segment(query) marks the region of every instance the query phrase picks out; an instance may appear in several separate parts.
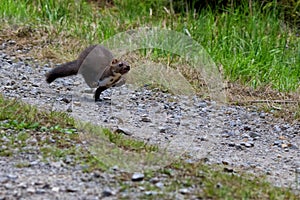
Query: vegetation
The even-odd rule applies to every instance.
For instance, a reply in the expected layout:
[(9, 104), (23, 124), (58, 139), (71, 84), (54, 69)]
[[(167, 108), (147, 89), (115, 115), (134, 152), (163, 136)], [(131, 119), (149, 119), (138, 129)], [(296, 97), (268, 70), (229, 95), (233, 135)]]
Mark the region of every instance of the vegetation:
[[(155, 27), (171, 29), (189, 35), (204, 47), (221, 69), (223, 68), (225, 77), (231, 81), (245, 84), (254, 87), (271, 87), (280, 91), (298, 91), (300, 80), (300, 47), (298, 22), (296, 21), (299, 5), (295, 6), (290, 18), (281, 15), (281, 10), (275, 0), (262, 5), (254, 1), (243, 1), (238, 5), (223, 4), (219, 7), (215, 8), (208, 6), (196, 8), (180, 6), (181, 1), (177, 1), (159, 0), (146, 1), (132, 0), (115, 0), (113, 5), (98, 4), (94, 1), (51, 0), (47, 1), (37, 0), (15, 0), (0, 1), (0, 41), (4, 39), (17, 39), (23, 44), (39, 47), (32, 50), (36, 57), (45, 59), (68, 60), (76, 56), (81, 49), (89, 43), (100, 43), (117, 33), (140, 27)], [(0, 95), (0, 141), (5, 148), (0, 147), (0, 156), (14, 156), (17, 151), (28, 151), (24, 148), (32, 138), (40, 138), (43, 134), (45, 139), (37, 141), (41, 154), (46, 159), (63, 159), (68, 155), (74, 156), (77, 164), (88, 165), (87, 171), (98, 169), (107, 169), (107, 163), (92, 154), (88, 148), (80, 142), (88, 137), (101, 137), (107, 142), (115, 144), (114, 148), (120, 148), (126, 151), (138, 153), (145, 157), (159, 149), (141, 142), (133, 140), (92, 125), (83, 125), (75, 121), (65, 113), (40, 111), (34, 107), (14, 100), (7, 100)], [(177, 191), (181, 188), (196, 185), (198, 193), (194, 195), (200, 198), (223, 199), (298, 199), (289, 189), (279, 189), (265, 182), (263, 178), (259, 179), (253, 179), (246, 175), (238, 175), (234, 173), (224, 173), (221, 166), (206, 166), (202, 163), (188, 164), (183, 161), (179, 161), (158, 171), (148, 173), (145, 179), (149, 180), (154, 176), (168, 176), (163, 192)], [(148, 181), (139, 184), (146, 189), (155, 189)], [(19, 163), (17, 167), (29, 167), (28, 163)], [(284, 5), (283, 10), (287, 13), (290, 7)], [(295, 113), (299, 118), (300, 110)], [(124, 184), (124, 180), (120, 180), (120, 184)], [(130, 187), (130, 183), (123, 188)]]
[[(296, 22), (292, 23), (286, 22), (281, 14), (282, 9), (287, 8), (286, 4), (277, 4), (273, 2), (262, 4), (257, 1), (245, 1), (233, 7), (228, 4), (223, 5), (217, 9), (203, 8), (197, 12), (192, 9), (173, 9), (182, 1), (175, 1), (174, 5), (165, 0), (144, 1), (130, 0), (115, 0), (113, 6), (102, 7), (83, 1), (60, 0), (56, 1), (28, 1), (22, 0), (17, 3), (11, 0), (1, 1), (0, 10), (0, 18), (10, 24), (22, 24), (34, 30), (43, 28), (47, 34), (47, 48), (52, 43), (54, 49), (62, 51), (66, 54), (75, 50), (70, 49), (70, 41), (81, 40), (83, 45), (87, 43), (99, 43), (117, 33), (138, 27), (153, 26), (163, 28), (169, 28), (176, 31), (189, 34), (204, 47), (218, 65), (223, 66), (226, 77), (232, 81), (238, 81), (254, 87), (269, 86), (281, 91), (294, 91), (299, 88), (300, 76), (300, 54), (299, 29)], [(296, 5), (294, 13), (298, 13), (299, 5)], [(72, 45), (79, 50), (77, 43)]]
[[(123, 148), (126, 152), (131, 151), (137, 151), (141, 156), (146, 156), (157, 149), (149, 148), (149, 151), (140, 151), (141, 146), (148, 146), (132, 140), (129, 144), (130, 139), (125, 140), (119, 136), (115, 136), (107, 130), (102, 134), (99, 128), (88, 125), (85, 127), (81, 125), (79, 129), (74, 123), (74, 120), (63, 113), (56, 112), (52, 113), (41, 111), (29, 105), (12, 100), (8, 100), (0, 96), (0, 107), (1, 111), (0, 126), (0, 139), (1, 145), (0, 152), (0, 156), (13, 157), (20, 153), (32, 153), (42, 155), (44, 162), (55, 161), (59, 160), (69, 162), (68, 165), (82, 165), (84, 171), (88, 172), (94, 170), (104, 170), (111, 166), (99, 159), (99, 153), (97, 156), (89, 151), (88, 145), (84, 145), (81, 135), (82, 131), (86, 135), (93, 135), (97, 134), (108, 141), (112, 138), (111, 142), (116, 143), (119, 148)], [(222, 166), (207, 166), (201, 162), (193, 163), (188, 163), (178, 160), (177, 162), (163, 167), (159, 170), (145, 172), (145, 181), (139, 182), (133, 185), (129, 173), (124, 173), (119, 176), (114, 176), (117, 182), (122, 187), (121, 191), (129, 189), (132, 187), (142, 187), (146, 190), (157, 192), (157, 194), (143, 196), (142, 199), (167, 199), (174, 198), (174, 194), (184, 188), (192, 189), (184, 196), (188, 198), (193, 197), (215, 199), (297, 199), (296, 195), (288, 189), (278, 188), (271, 185), (262, 178), (257, 178), (240, 172), (226, 173)], [(160, 177), (164, 187), (162, 188), (156, 187), (150, 180), (154, 177)], [(16, 167), (23, 168), (30, 167), (30, 163), (24, 161), (16, 163)], [(126, 142), (120, 144), (121, 140)], [(73, 159), (66, 161), (70, 157)]]

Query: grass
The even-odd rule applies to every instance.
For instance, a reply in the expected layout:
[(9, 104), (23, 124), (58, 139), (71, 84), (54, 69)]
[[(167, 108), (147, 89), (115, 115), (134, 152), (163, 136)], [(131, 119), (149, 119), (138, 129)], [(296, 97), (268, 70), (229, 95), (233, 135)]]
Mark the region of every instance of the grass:
[[(31, 44), (37, 58), (50, 58), (62, 61), (74, 58), (83, 47), (89, 43), (99, 43), (117, 33), (138, 27), (151, 26), (171, 29), (183, 33), (190, 33), (192, 37), (203, 46), (218, 65), (224, 67), (224, 74), (227, 79), (255, 87), (270, 86), (279, 91), (295, 91), (299, 88), (300, 74), (300, 44), (296, 28), (285, 24), (278, 16), (278, 10), (260, 6), (254, 2), (251, 11), (244, 4), (236, 9), (224, 8), (222, 12), (216, 13), (208, 8), (198, 13), (189, 12), (173, 13), (168, 1), (159, 0), (151, 1), (123, 0), (115, 0), (115, 6), (109, 7), (98, 7), (83, 1), (57, 0), (42, 1), (38, 0), (29, 1), (21, 0), (17, 2), (10, 0), (0, 2), (0, 29), (1, 35), (0, 40), (11, 39), (17, 39), (24, 44)], [(98, 169), (105, 170), (116, 162), (111, 158), (119, 157), (124, 152), (128, 153), (124, 158), (134, 155), (142, 157), (153, 156), (158, 149), (142, 142), (129, 139), (100, 128), (89, 125), (85, 126), (76, 122), (65, 113), (53, 112), (43, 112), (33, 107), (14, 100), (8, 100), (0, 96), (0, 141), (9, 148), (0, 149), (0, 156), (14, 156), (17, 152), (12, 148), (25, 146), (30, 138), (38, 138), (41, 133), (45, 135), (45, 139), (36, 141), (41, 148), (41, 153), (45, 159), (63, 159), (68, 155), (75, 156), (76, 162), (87, 166), (86, 171)], [(146, 177), (146, 181), (157, 176), (167, 177), (164, 183), (163, 193), (157, 193), (162, 198), (172, 198), (170, 192), (177, 192), (182, 188), (196, 186), (191, 195), (205, 199), (297, 199), (297, 196), (287, 189), (278, 188), (270, 185), (262, 178), (257, 179), (243, 174), (224, 173), (221, 166), (207, 166), (202, 163), (188, 164), (183, 161), (179, 161), (158, 171), (149, 171)], [(106, 151), (95, 151), (96, 144), (92, 143), (92, 148), (83, 146), (75, 146), (85, 139), (93, 139), (98, 142), (100, 137)], [(125, 182), (130, 180), (130, 174), (120, 178), (119, 183), (124, 190), (130, 189), (131, 185)], [(148, 181), (137, 184), (147, 189), (160, 191)], [(19, 163), (17, 167), (30, 167), (26, 164)], [(145, 196), (145, 199), (155, 199), (155, 196)], [(299, 110), (294, 114), (299, 116)], [(1, 139), (7, 137), (8, 141)]]
[[(65, 160), (70, 156), (74, 159), (67, 165), (82, 165), (82, 171), (89, 172), (96, 170), (107, 170), (116, 164), (114, 158), (118, 159), (117, 165), (121, 163), (123, 157), (125, 163), (132, 163), (134, 157), (138, 160), (158, 154), (152, 154), (159, 151), (157, 147), (151, 146), (142, 142), (116, 135), (108, 130), (88, 124), (78, 124), (74, 120), (63, 113), (54, 113), (41, 111), (32, 106), (13, 100), (9, 100), (0, 96), (1, 119), (0, 120), (0, 140), (1, 144), (0, 153), (0, 157), (12, 157), (16, 156), (20, 153), (32, 153), (41, 155), (44, 162)], [(131, 179), (131, 174), (127, 172), (123, 172), (117, 176), (114, 175), (119, 188), (124, 192), (134, 187), (143, 187), (147, 191), (152, 191), (154, 195), (141, 194), (140, 199), (172, 199), (176, 193), (180, 193), (181, 188), (187, 188), (190, 192), (185, 197), (196, 197), (206, 199), (297, 199), (297, 195), (290, 190), (285, 188), (278, 188), (271, 185), (262, 178), (257, 178), (243, 172), (225, 173), (222, 165), (212, 165), (208, 166), (201, 162), (191, 163), (187, 163), (183, 160), (178, 160), (168, 165), (163, 165), (159, 170), (151, 170), (149, 169), (145, 171), (145, 181), (139, 182), (132, 184)], [(155, 177), (160, 177), (160, 180), (164, 186), (160, 188), (154, 185), (150, 180)], [(16, 163), (16, 167), (21, 168), (31, 167), (30, 163), (24, 161)], [(86, 140), (91, 137), (96, 137), (96, 144), (91, 140)], [(72, 130), (77, 130), (70, 133), (63, 131), (67, 129)], [(109, 147), (107, 151), (103, 151), (103, 146)], [(165, 154), (161, 159), (168, 160)], [(62, 127), (60, 128), (50, 128), (52, 127)], [(139, 165), (136, 161), (134, 165)], [(20, 121), (21, 118), (26, 120)], [(84, 145), (87, 142), (91, 143)]]
[[(48, 30), (47, 38), (51, 41), (56, 38), (60, 38), (53, 48), (63, 49), (66, 53), (72, 51), (68, 43), (63, 40), (73, 39), (80, 40), (83, 44), (90, 43), (98, 43), (120, 32), (139, 27), (152, 26), (171, 29), (183, 33), (189, 32), (193, 38), (203, 46), (218, 65), (222, 65), (227, 79), (255, 87), (270, 86), (280, 91), (294, 91), (299, 88), (300, 76), (300, 47), (299, 36), (297, 36), (297, 26), (290, 26), (280, 19), (280, 10), (273, 8), (268, 4), (263, 7), (254, 1), (250, 11), (247, 0), (236, 8), (223, 8), (222, 12), (216, 12), (208, 8), (198, 13), (186, 12), (173, 13), (168, 1), (158, 1), (115, 0), (115, 7), (96, 7), (84, 1), (21, 1), (17, 4), (10, 0), (0, 2), (0, 17), (10, 25), (21, 24), (35, 28), (42, 27)], [(69, 46), (62, 46), (65, 42)]]
[[(65, 127), (74, 126), (74, 120), (65, 113), (55, 112), (45, 113), (47, 112), (38, 112), (36, 107), (20, 102), (16, 100), (11, 100), (5, 99), (0, 93), (0, 108), (1, 106), (0, 115), (0, 119), (2, 127), (13, 127), (18, 130), (27, 129), (34, 129), (39, 127), (42, 129), (46, 129), (55, 130), (63, 132), (64, 130), (59, 127)], [(49, 124), (57, 124), (54, 126), (49, 126)]]

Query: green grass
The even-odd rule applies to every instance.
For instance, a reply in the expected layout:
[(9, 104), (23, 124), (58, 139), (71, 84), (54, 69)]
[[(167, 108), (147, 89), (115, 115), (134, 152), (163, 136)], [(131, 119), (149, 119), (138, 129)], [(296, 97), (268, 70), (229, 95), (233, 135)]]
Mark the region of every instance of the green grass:
[[(226, 78), (256, 87), (271, 86), (280, 91), (293, 91), (299, 88), (300, 76), (300, 37), (296, 36), (297, 26), (288, 26), (280, 17), (280, 10), (267, 4), (263, 7), (253, 1), (251, 12), (248, 8), (248, 1), (244, 1), (241, 6), (234, 9), (225, 7), (220, 13), (208, 8), (195, 14), (191, 11), (172, 14), (169, 1), (163, 0), (148, 1), (126, 0), (115, 0), (115, 6), (109, 8), (92, 6), (84, 1), (59, 0), (55, 1), (29, 1), (21, 0), (17, 2), (10, 0), (0, 2), (0, 19), (11, 25), (19, 24), (34, 27), (42, 27), (49, 31), (47, 36), (49, 40), (65, 35), (62, 39), (71, 38), (79, 39), (84, 43), (98, 43), (120, 32), (139, 27), (152, 26), (172, 29), (185, 34), (187, 29), (192, 37), (204, 47), (218, 65), (223, 65)], [(61, 47), (57, 41), (56, 48), (65, 48), (70, 51), (67, 47)], [(149, 14), (152, 9), (152, 15)]]
[[(45, 130), (49, 129), (52, 131), (66, 132), (68, 127), (74, 126), (75, 122), (74, 119), (70, 118), (66, 113), (58, 112), (49, 112), (51, 113), (43, 112), (39, 112), (36, 107), (23, 103), (17, 100), (11, 100), (5, 99), (0, 93), (0, 119), (2, 127), (7, 127), (5, 128), (13, 127), (18, 130), (27, 129), (33, 129), (40, 128), (41, 130)], [(50, 124), (55, 124), (55, 126), (50, 126)], [(72, 131), (71, 129), (68, 131)]]
[[(18, 155), (18, 153), (32, 153), (41, 155), (44, 162), (55, 161), (63, 161), (71, 156), (74, 159), (67, 165), (81, 165), (84, 172), (90, 172), (94, 170), (106, 170), (115, 165), (113, 159), (116, 154), (119, 163), (123, 158), (127, 165), (132, 161), (131, 158), (126, 156), (135, 156), (139, 159), (143, 159), (148, 156), (158, 151), (158, 148), (148, 145), (142, 142), (116, 135), (108, 130), (88, 124), (79, 124), (73, 119), (62, 113), (52, 113), (39, 110), (33, 106), (14, 100), (5, 99), (0, 94), (0, 108), (1, 112), (0, 125), (0, 157), (13, 157)], [(117, 176), (113, 171), (114, 182), (121, 191), (131, 190), (132, 187), (143, 187), (147, 191), (157, 191), (157, 195), (147, 195), (141, 196), (141, 199), (174, 199), (174, 195), (182, 188), (190, 188), (192, 193), (184, 195), (186, 198), (193, 197), (198, 197), (204, 199), (297, 199), (297, 196), (288, 189), (274, 187), (268, 183), (262, 178), (258, 178), (242, 173), (224, 173), (222, 166), (208, 166), (200, 162), (189, 164), (182, 160), (178, 160), (171, 164), (162, 166), (159, 170), (150, 170), (145, 171), (145, 181), (139, 182), (133, 184), (131, 180), (131, 174), (127, 172), (123, 172)], [(163, 190), (157, 187), (149, 180), (155, 177), (162, 177), (160, 181), (164, 184)], [(22, 162), (17, 162), (15, 166), (19, 168), (23, 168), (32, 167), (26, 160)], [(112, 146), (113, 143), (115, 148), (106, 149), (109, 151), (102, 151), (103, 146)], [(85, 140), (88, 138), (95, 137), (98, 138), (93, 145), (93, 140)], [(64, 129), (77, 130), (70, 133), (63, 131)], [(90, 143), (84, 146), (82, 141), (86, 141)], [(95, 148), (101, 151), (92, 151)], [(166, 156), (159, 159), (168, 159)]]

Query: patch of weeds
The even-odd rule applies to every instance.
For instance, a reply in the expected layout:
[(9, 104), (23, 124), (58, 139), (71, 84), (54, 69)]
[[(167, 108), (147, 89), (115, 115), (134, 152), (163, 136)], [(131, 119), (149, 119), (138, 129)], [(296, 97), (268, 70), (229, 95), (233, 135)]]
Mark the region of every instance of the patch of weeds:
[(84, 173), (85, 172), (90, 172), (96, 170), (108, 170), (110, 166), (109, 166), (102, 161), (98, 159), (97, 158), (97, 157), (93, 155), (89, 152), (88, 153), (86, 149), (85, 151), (87, 152), (85, 154), (78, 157), (82, 166), (87, 166), (83, 168)]
[(23, 131), (19, 132), (16, 136), (16, 139), (18, 140), (16, 140), (19, 144), (22, 147), (26, 146), (26, 141), (29, 137), (30, 139), (30, 135), (29, 133), (25, 131)]
[(0, 93), (0, 121), (7, 120), (9, 121), (9, 124), (20, 129), (24, 128), (28, 128), (32, 129), (36, 128), (40, 126), (44, 126), (48, 127), (51, 123), (51, 125), (55, 124), (65, 128), (74, 127), (74, 120), (65, 113), (61, 112), (48, 112), (39, 110), (34, 106), (21, 102), (17, 100), (13, 100), (5, 99)]
[(76, 133), (77, 130), (74, 128), (63, 128), (59, 125), (54, 125), (56, 126), (51, 126), (47, 129), (46, 127), (42, 127), (43, 130), (47, 131), (56, 132), (68, 134), (72, 134)]
[(299, 103), (295, 110), (294, 114), (294, 118), (300, 121), (300, 103)]
[(115, 133), (110, 130), (111, 129), (104, 128), (87, 123), (86, 124), (78, 123), (77, 125), (77, 129), (82, 131), (86, 134), (82, 136), (84, 139), (90, 142), (96, 142), (108, 138), (108, 141), (112, 143), (125, 150), (128, 150), (138, 152), (154, 152), (158, 150), (157, 146), (147, 144), (143, 141), (138, 140), (130, 138), (127, 138), (123, 135), (119, 133)]
[(143, 141), (137, 140), (130, 138), (126, 138), (122, 135), (118, 133), (114, 133), (112, 132), (108, 129), (103, 129), (103, 133), (109, 138), (109, 141), (117, 145), (117, 146), (126, 150), (129, 150), (139, 152), (150, 152), (157, 151), (158, 149), (158, 147), (153, 145), (149, 145), (147, 144)]
[(13, 154), (12, 150), (8, 149), (0, 149), (0, 156), (3, 157), (9, 157), (13, 156)]
[(207, 166), (202, 163), (195, 163), (191, 164), (178, 162), (167, 167), (161, 171), (164, 175), (167, 170), (172, 170), (172, 175), (169, 175), (168, 179), (170, 182), (169, 186), (165, 186), (167, 191), (176, 191), (180, 188), (191, 188), (190, 186), (196, 187), (195, 191), (198, 197), (205, 199), (209, 198), (220, 199), (277, 199), (274, 197), (279, 197), (283, 199), (297, 199), (296, 195), (292, 193), (290, 189), (278, 188), (273, 186), (266, 182), (261, 178), (257, 178), (246, 174), (224, 173), (222, 168), (220, 166), (214, 165)]
[[(107, 143), (106, 145), (115, 144), (117, 148), (120, 148), (127, 151), (144, 152), (157, 150), (157, 147), (145, 144), (144, 142), (127, 138), (117, 133), (112, 133), (109, 129), (105, 129), (95, 126), (85, 126), (82, 130), (85, 134), (79, 134), (77, 128), (73, 119), (62, 113), (40, 111), (34, 107), (15, 100), (8, 100), (0, 96), (0, 104), (1, 110), (0, 116), (1, 122), (0, 126), (9, 141), (7, 144), (11, 147), (22, 147), (27, 145), (26, 142), (31, 137), (35, 139), (45, 160), (47, 158), (51, 158), (55, 160), (63, 159), (68, 155), (73, 155), (76, 162), (89, 166), (85, 170), (100, 169), (107, 169), (108, 167), (99, 157), (88, 151), (81, 143), (82, 139), (79, 135), (90, 135), (96, 136), (96, 138)], [(8, 154), (7, 151), (2, 151), (2, 154)]]
[(65, 158), (67, 154), (68, 155), (70, 154), (71, 150), (67, 149), (63, 149), (59, 148), (54, 145), (42, 147), (41, 146), (40, 150), (44, 158), (48, 158), (50, 157), (56, 160), (58, 160), (62, 158)]
[(30, 123), (23, 121), (19, 122), (18, 120), (2, 120), (4, 121), (0, 121), (0, 126), (4, 128), (12, 128), (16, 130), (33, 129), (37, 129), (39, 127), (39, 123), (35, 122), (37, 123)]
[(20, 162), (16, 164), (15, 163), (15, 167), (20, 168), (27, 168), (31, 166), (32, 165), (28, 162)]

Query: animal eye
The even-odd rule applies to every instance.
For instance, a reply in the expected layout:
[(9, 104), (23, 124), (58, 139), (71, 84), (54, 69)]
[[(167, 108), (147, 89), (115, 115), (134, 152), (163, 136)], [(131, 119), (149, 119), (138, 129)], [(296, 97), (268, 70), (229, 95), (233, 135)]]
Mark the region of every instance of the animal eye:
[(121, 62), (117, 65), (120, 67), (124, 66), (123, 65), (123, 63)]

